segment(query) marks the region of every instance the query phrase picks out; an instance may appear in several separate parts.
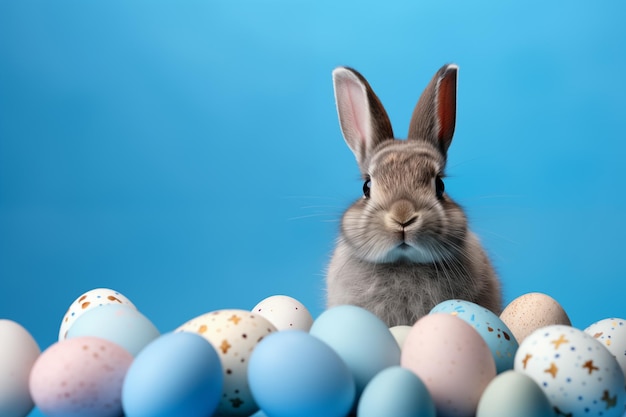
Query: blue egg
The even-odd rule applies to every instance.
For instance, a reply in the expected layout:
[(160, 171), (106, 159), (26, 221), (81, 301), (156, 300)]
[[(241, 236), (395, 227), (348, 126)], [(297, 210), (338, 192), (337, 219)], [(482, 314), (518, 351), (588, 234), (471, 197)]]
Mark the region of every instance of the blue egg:
[(108, 340), (121, 346), (134, 356), (149, 343), (161, 334), (151, 321), (134, 308), (125, 305), (109, 304), (88, 310), (78, 318), (68, 331), (67, 339), (84, 336), (93, 336)]
[(265, 414), (274, 417), (345, 417), (351, 409), (355, 399), (355, 385), (350, 371), (338, 355), (327, 345), (318, 339), (303, 331), (297, 330), (286, 330), (268, 335), (257, 345), (251, 355), (248, 366), (248, 381), (253, 397)]
[(429, 313), (446, 313), (454, 315), (462, 319), (473, 327), (481, 336), (489, 347), (495, 362), (497, 373), (501, 373), (505, 371), (513, 369), (515, 355), (519, 346), (512, 332), (498, 316), (489, 310), (474, 303), (462, 300), (449, 300), (436, 305)]
[(349, 305), (342, 305), (326, 310), (315, 320), (310, 330), (311, 335), (319, 338), (335, 350), (348, 366), (352, 373), (356, 384), (358, 398), (365, 387), (374, 376), (387, 367), (400, 365), (400, 347), (385, 323), (372, 313), (360, 307)]
[(357, 416), (362, 417), (379, 417), (383, 416), (404, 417), (436, 417), (436, 411), (435, 404), (427, 388), (420, 378), (410, 370), (397, 366), (393, 366), (382, 371), (373, 378), (362, 393), (357, 410)]
[(190, 332), (167, 333), (152, 342), (139, 353), (131, 365), (125, 378), (122, 391), (122, 404), (126, 417), (171, 417), (175, 416), (196, 417), (206, 417), (211, 415), (217, 408), (223, 389), (223, 373), (219, 356), (211, 344), (201, 336)]

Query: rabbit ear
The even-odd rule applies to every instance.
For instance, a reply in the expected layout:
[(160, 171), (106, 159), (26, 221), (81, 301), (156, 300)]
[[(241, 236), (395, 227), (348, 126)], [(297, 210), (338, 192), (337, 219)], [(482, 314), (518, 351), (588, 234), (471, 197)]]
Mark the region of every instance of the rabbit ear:
[(332, 73), (338, 115), (341, 128), (345, 141), (354, 154), (362, 172), (366, 170), (365, 166), (368, 156), (374, 147), (381, 142), (393, 138), (393, 132), (389, 118), (379, 99), (363, 76), (353, 69), (345, 67), (338, 67)]
[(408, 139), (419, 139), (431, 141), (441, 149), (444, 157), (451, 142), (455, 128), (456, 110), (456, 97), (458, 66), (452, 64), (448, 64), (439, 69), (422, 94), (414, 110), (409, 127)]

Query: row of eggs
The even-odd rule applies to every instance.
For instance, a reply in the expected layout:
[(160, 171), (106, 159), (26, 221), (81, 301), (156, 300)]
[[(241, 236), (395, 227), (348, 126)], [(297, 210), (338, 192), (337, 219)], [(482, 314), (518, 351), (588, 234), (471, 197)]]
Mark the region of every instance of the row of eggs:
[(35, 404), (46, 417), (116, 417), (124, 413), (127, 417), (214, 416), (270, 417), (345, 416), (354, 413), (361, 417), (383, 416), (555, 416), (559, 415), (622, 416), (625, 410), (626, 328), (620, 319), (603, 319), (583, 331), (572, 327), (564, 311), (551, 297), (537, 293), (525, 294), (509, 304), (500, 317), (475, 304), (461, 300), (444, 301), (413, 325), (388, 328), (376, 316), (356, 306), (340, 306), (327, 310), (314, 320), (304, 305), (288, 296), (273, 296), (262, 301), (251, 310), (217, 310), (192, 319), (174, 331), (163, 335), (124, 295), (110, 289), (95, 289), (80, 296), (69, 308), (59, 331), (59, 341), (41, 353), (37, 344), (24, 328), (10, 320), (0, 320), (0, 416), (25, 417)]

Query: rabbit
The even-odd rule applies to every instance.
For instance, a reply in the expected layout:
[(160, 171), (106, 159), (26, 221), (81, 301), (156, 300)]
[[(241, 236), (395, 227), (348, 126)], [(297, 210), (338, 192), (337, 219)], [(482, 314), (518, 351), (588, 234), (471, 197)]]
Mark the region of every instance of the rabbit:
[(346, 67), (337, 67), (332, 74), (337, 111), (343, 137), (356, 158), (363, 180), (363, 196), (346, 210), (342, 217), (339, 235), (326, 274), (327, 307), (348, 304), (359, 306), (372, 312), (389, 326), (412, 325), (440, 302), (452, 299), (471, 301), (499, 315), (502, 307), (501, 286), (493, 267), (478, 239), (469, 229), (464, 210), (448, 196), (444, 186), (444, 170), (455, 127), (456, 107), (457, 65), (449, 64), (439, 69), (423, 92), (412, 114), (407, 140), (395, 139), (387, 113), (365, 78), (356, 70)]

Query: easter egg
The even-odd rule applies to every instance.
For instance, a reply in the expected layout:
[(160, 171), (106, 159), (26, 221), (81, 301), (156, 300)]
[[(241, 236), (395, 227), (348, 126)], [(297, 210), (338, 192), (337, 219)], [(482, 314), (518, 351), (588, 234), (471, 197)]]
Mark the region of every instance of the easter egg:
[(355, 380), (358, 397), (370, 380), (380, 371), (390, 366), (400, 365), (400, 347), (384, 322), (370, 312), (360, 307), (349, 305), (341, 305), (327, 310), (320, 315), (314, 322), (310, 330), (311, 335), (317, 337), (326, 343), (338, 353), (351, 371)]
[(249, 416), (257, 411), (258, 407), (250, 391), (248, 380), (248, 365), (251, 354), (259, 342), (269, 334), (277, 331), (275, 326), (262, 316), (245, 310), (230, 309), (211, 312), (195, 318), (180, 326), (176, 331), (194, 332), (200, 335), (212, 344), (219, 356), (223, 371), (224, 378), (222, 395), (216, 411), (215, 416)]
[(553, 325), (539, 329), (527, 336), (521, 344), (515, 358), (515, 370), (531, 377), (541, 388), (556, 411), (564, 415), (577, 415), (610, 417), (623, 415), (626, 402), (626, 391), (624, 387), (624, 376), (616, 359), (603, 345), (591, 336), (580, 330), (564, 325)]
[(132, 302), (126, 297), (120, 293), (114, 290), (106, 288), (97, 288), (86, 292), (78, 297), (70, 306), (65, 314), (60, 327), (58, 339), (60, 341), (65, 339), (68, 331), (75, 321), (79, 317), (84, 313), (94, 308), (109, 304), (120, 305), (124, 305), (136, 309)]
[(411, 371), (402, 367), (394, 366), (381, 371), (371, 380), (362, 393), (358, 406), (357, 413), (358, 417), (379, 417), (383, 416), (406, 417), (436, 417), (435, 405), (424, 383)]
[(548, 399), (543, 391), (532, 378), (522, 373), (513, 370), (509, 370), (500, 374), (490, 382), (483, 393), (479, 402), (476, 417), (554, 417), (555, 413)]
[(594, 323), (584, 330), (585, 332), (593, 337), (609, 350), (619, 363), (623, 373), (626, 375), (626, 321), (619, 318), (608, 318)]
[(160, 335), (159, 331), (150, 320), (134, 308), (120, 304), (108, 304), (89, 310), (81, 315), (68, 330), (67, 339), (86, 336), (93, 336), (106, 339), (124, 348), (134, 356), (145, 346)]
[(514, 364), (514, 356), (518, 348), (518, 342), (514, 337), (512, 332), (498, 316), (489, 310), (474, 303), (462, 300), (449, 300), (436, 305), (431, 311), (431, 313), (446, 313), (454, 315), (462, 319), (473, 327), (485, 341), (491, 352), (495, 362), (497, 374), (512, 369)]
[(304, 305), (297, 300), (291, 297), (283, 295), (276, 295), (267, 298), (258, 303), (251, 311), (264, 317), (274, 325), (278, 331), (285, 330), (299, 330), (308, 331), (313, 323), (313, 319), (310, 313)]
[(36, 405), (46, 417), (119, 417), (122, 413), (121, 395), (124, 378), (133, 358), (131, 354), (121, 347), (107, 340), (95, 337), (78, 337), (58, 342), (51, 346), (42, 353), (32, 368), (29, 384), (32, 397)]
[(345, 417), (353, 405), (355, 394), (355, 387), (351, 372), (336, 352), (323, 342), (307, 333), (299, 330), (288, 330), (269, 335), (260, 342), (252, 354), (249, 365), (249, 382), (254, 398), (265, 414), (274, 417)]
[(205, 339), (195, 333), (181, 332), (162, 335), (146, 346), (137, 356), (127, 372), (122, 391), (122, 404), (126, 417), (167, 417), (171, 416), (202, 417), (211, 416), (219, 403), (223, 387), (223, 376), (220, 360), (213, 346)]
[(397, 325), (399, 326), (394, 326), (389, 329), (393, 337), (394, 337), (400, 348), (402, 348), (406, 339), (406, 338), (412, 327), (407, 325)]
[(520, 296), (507, 305), (500, 315), (500, 319), (505, 323), (512, 332), (518, 343), (521, 343), (532, 332), (542, 327), (553, 325), (571, 325), (570, 319), (559, 303), (551, 297), (542, 293), (534, 292)]
[(0, 416), (7, 417), (22, 417), (28, 414), (34, 405), (29, 388), (29, 376), (32, 368), (40, 353), (39, 346), (27, 330), (19, 324), (10, 320), (0, 319)]
[(413, 371), (426, 385), (434, 401), (438, 416), (469, 417), (475, 414), (480, 397), (488, 384), (496, 375), (495, 361), (484, 339), (464, 320), (447, 313), (434, 313), (423, 317), (414, 324), (406, 339), (402, 350), (401, 365)]

